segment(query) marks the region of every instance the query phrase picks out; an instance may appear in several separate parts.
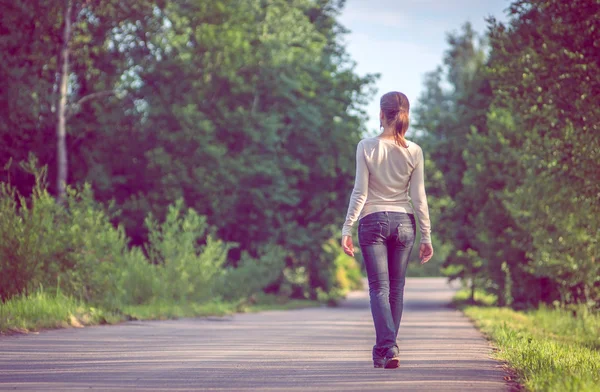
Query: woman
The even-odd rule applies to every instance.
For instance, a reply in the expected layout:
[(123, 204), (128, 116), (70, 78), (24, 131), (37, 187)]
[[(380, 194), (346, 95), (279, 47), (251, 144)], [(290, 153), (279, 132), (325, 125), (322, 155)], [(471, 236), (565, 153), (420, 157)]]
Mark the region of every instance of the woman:
[(374, 367), (395, 368), (399, 367), (399, 350), (396, 340), (403, 309), (403, 296), (407, 266), (415, 238), (415, 213), (418, 217), (421, 236), (419, 256), (422, 264), (430, 260), (433, 254), (430, 235), (430, 223), (424, 183), (424, 161), (422, 149), (415, 143), (405, 140), (405, 134), (408, 128), (409, 102), (406, 96), (399, 92), (391, 92), (382, 96), (380, 102), (380, 121), (383, 131), (379, 136), (361, 140), (357, 145), (355, 182), (342, 232), (342, 247), (347, 255), (354, 256), (354, 248), (351, 237), (353, 224), (359, 219), (358, 236), (368, 277), (371, 309), (376, 333), (376, 341), (372, 353)]

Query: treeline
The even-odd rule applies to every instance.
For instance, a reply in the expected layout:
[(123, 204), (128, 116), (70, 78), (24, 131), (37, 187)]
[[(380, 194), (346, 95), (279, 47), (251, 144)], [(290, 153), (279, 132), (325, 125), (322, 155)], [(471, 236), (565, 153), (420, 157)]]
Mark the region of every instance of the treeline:
[[(135, 272), (141, 255), (153, 265), (174, 265), (171, 286), (185, 289), (213, 269), (199, 269), (200, 245), (215, 250), (213, 261), (203, 259), (201, 263), (243, 268), (246, 260), (274, 260), (269, 268), (250, 272), (268, 276), (266, 291), (311, 298), (338, 294), (360, 278), (357, 264), (341, 257), (336, 238), (347, 206), (348, 190), (352, 188), (355, 146), (364, 130), (363, 103), (370, 94), (374, 76), (358, 77), (340, 39), (345, 30), (336, 22), (343, 0), (252, 0), (178, 1), (160, 0), (104, 1), (48, 0), (16, 1), (0, 0), (0, 30), (0, 160), (5, 170), (0, 173), (0, 181), (5, 182), (2, 220), (4, 233), (0, 241), (0, 269), (2, 298), (33, 289), (35, 284), (74, 286), (72, 292), (81, 294), (95, 288), (85, 286), (116, 276), (92, 271), (110, 266), (105, 261), (124, 253), (123, 244), (138, 247), (130, 265)], [(48, 195), (59, 196), (57, 150), (65, 154), (69, 170), (61, 175), (74, 190), (91, 183), (86, 203), (94, 200), (104, 206), (100, 226), (83, 235), (84, 224), (75, 218), (95, 219), (76, 209), (68, 194), (61, 205), (43, 212), (43, 230), (29, 220), (39, 206), (48, 203), (44, 185), (36, 186), (35, 169), (23, 170), (32, 155), (37, 156), (37, 168), (47, 166)], [(132, 291), (149, 283), (161, 286), (159, 275), (146, 271), (138, 285), (126, 284), (127, 274), (118, 274), (123, 290)], [(66, 137), (64, 146), (56, 145), (62, 107), (64, 111)], [(158, 222), (174, 226), (166, 232), (185, 233), (185, 238), (166, 237)], [(35, 257), (38, 246), (55, 246), (43, 257)], [(138, 295), (154, 296), (172, 289), (148, 289)], [(104, 219), (124, 228), (124, 233), (104, 227)], [(39, 228), (44, 234), (29, 241), (24, 235)], [(107, 238), (94, 249), (94, 233)], [(179, 223), (177, 212), (195, 214)], [(24, 195), (23, 208), (10, 201)], [(86, 284), (83, 271), (88, 271), (92, 280)], [(227, 246), (225, 260), (218, 249)], [(50, 234), (54, 226), (61, 241)], [(110, 235), (119, 240), (111, 246)]]
[(445, 263), (445, 271), (449, 276), (471, 278), (474, 287), (484, 288), (498, 295), (499, 304), (520, 307), (534, 306), (540, 303), (582, 303), (595, 307), (600, 306), (600, 109), (600, 3), (595, 0), (518, 0), (509, 7), (510, 21), (506, 24), (491, 20), (488, 34), (479, 38), (467, 23), (459, 33), (449, 35), (449, 47), (442, 66), (427, 75), (425, 92), (421, 98), (414, 117), (421, 131), (420, 140), (431, 159), (428, 167), (429, 191), (432, 207), (440, 213), (435, 232), (441, 241), (453, 247)]

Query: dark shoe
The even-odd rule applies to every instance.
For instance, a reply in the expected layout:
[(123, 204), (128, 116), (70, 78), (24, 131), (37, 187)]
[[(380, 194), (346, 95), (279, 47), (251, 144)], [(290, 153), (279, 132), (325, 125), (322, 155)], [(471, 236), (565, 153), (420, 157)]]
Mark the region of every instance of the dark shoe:
[(384, 368), (385, 364), (385, 360), (383, 359), (379, 360), (374, 360), (373, 364), (374, 366), (374, 368)]
[(388, 369), (397, 368), (399, 367), (400, 360), (398, 356), (394, 356), (389, 358), (387, 356), (385, 359), (384, 368)]

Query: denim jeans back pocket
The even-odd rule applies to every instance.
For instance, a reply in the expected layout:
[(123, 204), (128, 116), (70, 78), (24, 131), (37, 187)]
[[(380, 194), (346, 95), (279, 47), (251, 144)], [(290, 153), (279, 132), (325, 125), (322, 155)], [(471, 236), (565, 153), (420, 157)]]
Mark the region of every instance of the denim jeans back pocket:
[(359, 224), (358, 232), (359, 240), (359, 245), (369, 245), (373, 244), (380, 243), (384, 240), (383, 233), (383, 226), (381, 222), (376, 221), (372, 221)]
[(400, 224), (397, 229), (397, 242), (405, 246), (412, 246), (415, 240), (416, 232), (415, 226), (411, 224)]

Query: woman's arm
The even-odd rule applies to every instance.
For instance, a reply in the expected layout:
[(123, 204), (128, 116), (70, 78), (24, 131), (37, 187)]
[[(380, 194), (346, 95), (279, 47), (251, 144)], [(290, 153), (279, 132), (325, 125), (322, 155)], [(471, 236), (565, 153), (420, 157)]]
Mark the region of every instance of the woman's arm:
[(421, 243), (431, 243), (430, 232), (430, 221), (424, 181), (424, 162), (423, 151), (419, 148), (418, 162), (417, 163), (412, 174), (410, 184), (410, 197), (419, 222), (421, 237)]
[(365, 203), (368, 193), (369, 173), (366, 161), (363, 142), (361, 141), (357, 144), (356, 157), (356, 171), (354, 187), (351, 196), (345, 222), (342, 229), (342, 236), (352, 236), (352, 225), (356, 222)]

